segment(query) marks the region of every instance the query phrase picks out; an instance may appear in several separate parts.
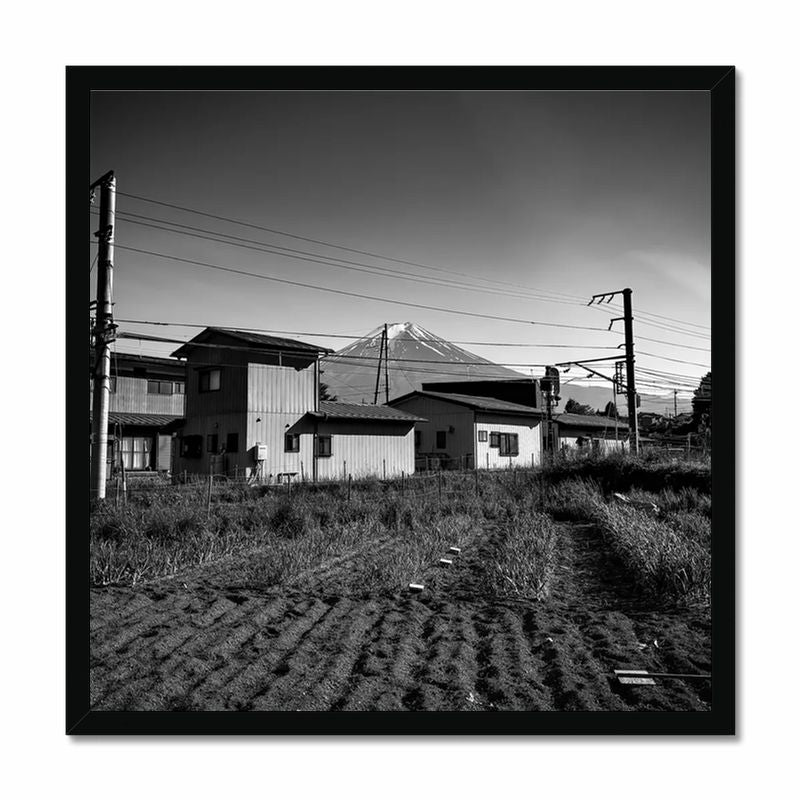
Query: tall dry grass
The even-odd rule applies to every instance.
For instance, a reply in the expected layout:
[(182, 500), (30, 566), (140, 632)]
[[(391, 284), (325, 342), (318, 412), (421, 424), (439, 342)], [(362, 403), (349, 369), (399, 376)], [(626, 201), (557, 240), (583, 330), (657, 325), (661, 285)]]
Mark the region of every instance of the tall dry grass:
[[(94, 585), (135, 584), (184, 571), (214, 561), (251, 555), (241, 566), (243, 579), (269, 584), (291, 581), (322, 563), (361, 548), (360, 561), (372, 567), (368, 585), (392, 586), (418, 572), (419, 564), (437, 559), (465, 528), (506, 514), (516, 501), (498, 477), (485, 477), (478, 494), (471, 475), (447, 476), (440, 497), (438, 481), (419, 482), (414, 490), (398, 484), (369, 481), (353, 486), (349, 499), (345, 486), (299, 486), (289, 498), (287, 492), (245, 487), (223, 487), (214, 497), (209, 514), (205, 487), (170, 487), (142, 493), (120, 509), (109, 505), (96, 509), (91, 518), (90, 576)], [(392, 539), (391, 556), (371, 546)]]
[(616, 556), (631, 575), (641, 590), (655, 597), (673, 600), (708, 599), (711, 588), (711, 548), (710, 503), (693, 489), (677, 492), (669, 488), (661, 492), (632, 492), (628, 497), (654, 503), (659, 511), (649, 511), (605, 497), (598, 482), (590, 480), (574, 479), (561, 482), (550, 488), (545, 502), (548, 512), (557, 519), (590, 522), (596, 526)]

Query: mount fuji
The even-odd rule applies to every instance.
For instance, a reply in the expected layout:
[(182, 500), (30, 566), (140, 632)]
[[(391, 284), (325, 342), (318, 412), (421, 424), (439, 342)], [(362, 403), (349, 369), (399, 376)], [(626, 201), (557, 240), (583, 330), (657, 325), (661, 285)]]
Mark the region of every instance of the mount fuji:
[[(393, 399), (412, 391), (420, 389), (423, 382), (496, 378), (501, 379), (529, 377), (519, 372), (496, 364), (448, 341), (412, 322), (388, 324), (388, 364), (389, 398)], [(383, 331), (383, 326), (379, 326), (366, 335), (323, 360), (321, 381), (328, 386), (330, 393), (343, 402), (373, 402)], [(382, 363), (380, 377), (378, 403), (385, 400), (385, 371)]]

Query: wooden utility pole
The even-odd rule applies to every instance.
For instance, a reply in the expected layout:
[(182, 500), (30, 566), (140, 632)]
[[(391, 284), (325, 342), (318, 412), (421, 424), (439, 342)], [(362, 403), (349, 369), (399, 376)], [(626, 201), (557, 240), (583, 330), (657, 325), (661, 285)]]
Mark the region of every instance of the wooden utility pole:
[(97, 287), (94, 334), (94, 347), (95, 359), (93, 377), (93, 401), (90, 488), (92, 499), (103, 500), (106, 496), (108, 429), (111, 381), (111, 344), (114, 340), (113, 306), (112, 301), (116, 179), (112, 170), (93, 183), (90, 188), (93, 195), (95, 188), (100, 188), (100, 206), (99, 227), (95, 234), (98, 240), (97, 277)]
[(609, 331), (615, 322), (620, 320), (624, 321), (625, 345), (626, 391), (629, 421), (630, 443), (630, 452), (638, 454), (639, 450), (638, 421), (634, 366), (635, 362), (634, 351), (632, 301), (632, 291), (631, 288), (592, 295), (589, 306), (596, 302), (598, 305), (604, 302), (610, 303), (616, 295), (623, 294), (623, 317), (610, 319)]
[(677, 417), (678, 414), (677, 409), (677, 389), (673, 389), (674, 395), (674, 417)]

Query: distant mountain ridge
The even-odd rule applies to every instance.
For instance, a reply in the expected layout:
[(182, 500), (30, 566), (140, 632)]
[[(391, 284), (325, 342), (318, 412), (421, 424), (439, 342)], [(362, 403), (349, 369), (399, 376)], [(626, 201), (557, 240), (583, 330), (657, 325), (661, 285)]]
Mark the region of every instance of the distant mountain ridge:
[[(501, 379), (528, 377), (519, 372), (496, 364), (448, 341), (413, 322), (388, 324), (388, 354), (389, 399), (395, 398), (421, 388), (422, 382), (495, 378)], [(382, 325), (324, 360), (321, 380), (339, 400), (350, 402), (373, 402), (383, 329)], [(379, 388), (379, 402), (385, 402), (385, 376), (382, 365)]]

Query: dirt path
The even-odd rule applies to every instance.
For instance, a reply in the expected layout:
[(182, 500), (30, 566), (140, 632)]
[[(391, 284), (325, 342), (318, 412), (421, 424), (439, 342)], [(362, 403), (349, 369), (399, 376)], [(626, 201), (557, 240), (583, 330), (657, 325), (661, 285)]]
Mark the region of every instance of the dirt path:
[(92, 594), (91, 695), (97, 709), (244, 710), (546, 710), (707, 709), (711, 685), (674, 682), (653, 687), (621, 687), (613, 678), (613, 669), (630, 668), (679, 672), (710, 671), (710, 624), (703, 610), (653, 608), (636, 594), (594, 530), (587, 525), (562, 525), (559, 561), (549, 601), (496, 601), (485, 594), (484, 569), (503, 532), (495, 529), (476, 537), (448, 570), (431, 565), (423, 594), (342, 594), (338, 574), (353, 567), (357, 552), (304, 576), (301, 588), (259, 588), (235, 586), (233, 565), (211, 567), (186, 576), (132, 589), (94, 590)]

